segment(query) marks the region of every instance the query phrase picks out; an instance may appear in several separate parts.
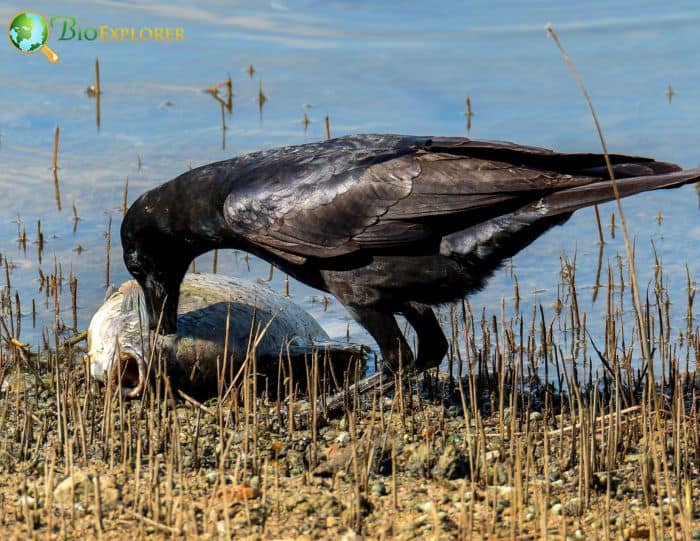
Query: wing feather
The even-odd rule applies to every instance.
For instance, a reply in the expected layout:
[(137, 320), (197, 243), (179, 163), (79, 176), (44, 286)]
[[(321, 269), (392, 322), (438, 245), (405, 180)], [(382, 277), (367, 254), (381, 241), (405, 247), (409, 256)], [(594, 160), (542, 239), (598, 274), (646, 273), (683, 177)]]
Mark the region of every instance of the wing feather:
[[(559, 154), (550, 150), (495, 142), (478, 142), (460, 138), (412, 138), (400, 136), (357, 136), (324, 143), (283, 149), (283, 155), (259, 158), (247, 171), (248, 179), (235, 185), (225, 202), (225, 218), (232, 229), (254, 243), (296, 263), (309, 257), (328, 258), (363, 250), (400, 248), (409, 251), (424, 242), (439, 242), (446, 235), (514, 211), (552, 192), (583, 186), (602, 179), (594, 174), (602, 165), (602, 156), (590, 154)], [(613, 163), (658, 163), (647, 159), (612, 155)]]

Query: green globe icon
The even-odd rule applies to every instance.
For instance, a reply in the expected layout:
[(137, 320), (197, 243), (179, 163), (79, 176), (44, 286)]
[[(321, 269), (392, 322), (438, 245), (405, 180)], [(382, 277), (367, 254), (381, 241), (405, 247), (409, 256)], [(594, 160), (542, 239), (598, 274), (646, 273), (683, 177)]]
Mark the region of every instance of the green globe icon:
[(49, 28), (44, 17), (39, 14), (31, 12), (21, 12), (14, 17), (11, 21), (8, 30), (8, 37), (13, 46), (23, 53), (32, 53), (38, 50), (42, 51), (52, 63), (56, 63), (59, 59), (57, 54), (46, 45), (49, 35)]

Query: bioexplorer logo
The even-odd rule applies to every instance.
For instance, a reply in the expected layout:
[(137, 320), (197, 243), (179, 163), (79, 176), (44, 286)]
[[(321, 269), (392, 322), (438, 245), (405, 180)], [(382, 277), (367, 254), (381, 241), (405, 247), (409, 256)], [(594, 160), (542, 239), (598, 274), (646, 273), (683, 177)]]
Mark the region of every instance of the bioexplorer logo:
[(57, 63), (59, 58), (56, 52), (46, 45), (51, 32), (58, 41), (103, 41), (122, 42), (126, 41), (139, 42), (154, 42), (185, 41), (185, 30), (181, 27), (153, 27), (149, 26), (135, 27), (116, 27), (105, 24), (94, 26), (81, 26), (76, 18), (72, 16), (59, 15), (50, 17), (48, 25), (45, 18), (38, 13), (26, 11), (19, 13), (12, 18), (8, 27), (8, 37), (12, 45), (20, 52), (30, 54), (40, 50), (44, 53), (50, 62)]
[(60, 32), (57, 39), (61, 41), (67, 40), (92, 41), (96, 40), (105, 41), (185, 41), (185, 30), (181, 27), (153, 27), (149, 26), (137, 27), (115, 27), (104, 24), (98, 26), (86, 27), (79, 26), (76, 18), (71, 16), (54, 16), (49, 20), (53, 31)]
[(57, 63), (59, 58), (55, 51), (46, 45), (49, 35), (49, 27), (46, 22), (45, 18), (41, 15), (33, 12), (20, 12), (10, 22), (8, 29), (8, 36), (12, 45), (20, 52), (30, 54), (40, 50), (45, 54), (48, 60), (52, 63)]

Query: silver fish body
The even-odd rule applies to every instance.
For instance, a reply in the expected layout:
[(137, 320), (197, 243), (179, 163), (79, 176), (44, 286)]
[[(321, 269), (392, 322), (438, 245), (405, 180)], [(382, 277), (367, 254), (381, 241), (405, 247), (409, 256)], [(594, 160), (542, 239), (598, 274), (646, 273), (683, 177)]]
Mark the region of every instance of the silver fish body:
[(255, 359), (256, 372), (273, 376), (277, 373), (279, 360), (283, 358), (285, 371), (288, 358), (303, 371), (305, 362), (316, 352), (341, 375), (353, 360), (363, 360), (362, 348), (356, 345), (331, 340), (315, 319), (292, 301), (275, 293), (266, 286), (240, 279), (211, 274), (187, 274), (181, 286), (176, 335), (161, 336), (148, 331), (143, 293), (134, 279), (125, 283), (95, 312), (88, 329), (88, 352), (91, 374), (98, 382), (119, 382), (121, 391), (127, 398), (141, 395), (160, 358), (165, 360), (170, 380), (178, 387), (197, 396), (215, 396), (222, 382), (226, 384), (234, 381), (246, 359)]

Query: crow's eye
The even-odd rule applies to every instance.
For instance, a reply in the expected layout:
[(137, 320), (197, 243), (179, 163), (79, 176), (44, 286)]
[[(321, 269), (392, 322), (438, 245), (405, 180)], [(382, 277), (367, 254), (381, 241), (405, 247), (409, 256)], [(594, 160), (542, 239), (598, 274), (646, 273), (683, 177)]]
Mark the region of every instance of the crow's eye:
[(138, 252), (135, 250), (131, 250), (124, 254), (124, 261), (127, 268), (132, 275), (137, 278), (144, 276), (146, 273), (143, 268), (143, 262), (140, 260)]

